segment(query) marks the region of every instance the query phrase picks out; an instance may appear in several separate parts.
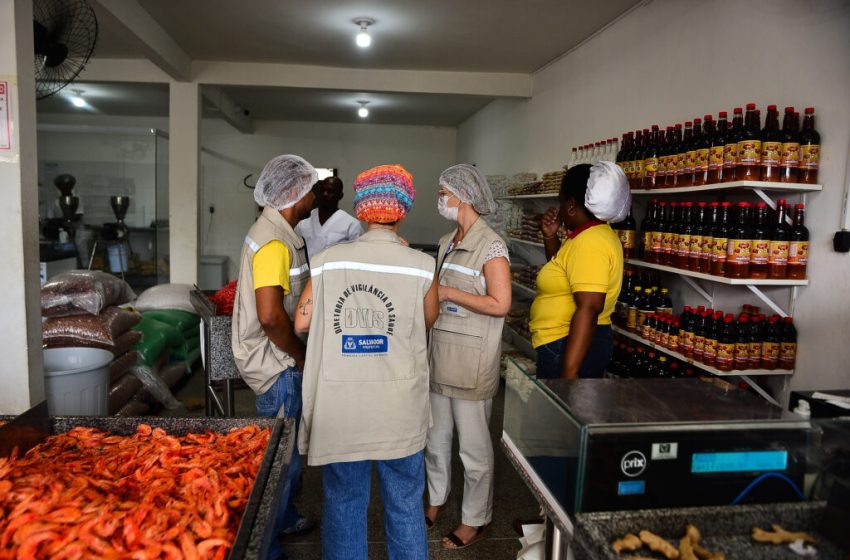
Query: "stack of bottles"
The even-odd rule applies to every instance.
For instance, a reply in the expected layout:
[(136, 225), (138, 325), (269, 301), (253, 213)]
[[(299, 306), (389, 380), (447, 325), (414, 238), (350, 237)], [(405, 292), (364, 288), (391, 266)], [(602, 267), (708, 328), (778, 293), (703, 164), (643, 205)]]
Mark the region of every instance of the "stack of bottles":
[[(805, 225), (805, 208), (803, 204), (795, 204), (792, 226), (787, 225), (788, 203), (780, 199), (774, 212), (764, 203), (739, 202), (735, 207), (729, 202), (668, 202), (652, 200), (641, 226), (642, 259), (648, 262), (716, 276), (739, 279), (805, 279), (809, 253), (809, 232)], [(625, 222), (611, 226), (618, 230), (626, 259), (635, 257), (637, 240), (634, 221), (630, 216)]]
[(584, 164), (594, 164), (600, 161), (615, 161), (618, 157), (621, 150), (621, 146), (616, 138), (611, 138), (576, 147), (572, 147), (568, 162), (566, 166), (567, 170), (575, 165)]
[(658, 124), (646, 129), (625, 133), (616, 160), (628, 178), (630, 187), (646, 189), (699, 186), (732, 181), (746, 180), (812, 184), (817, 183), (820, 154), (820, 136), (815, 127), (815, 108), (806, 108), (802, 128), (799, 123), (799, 114), (791, 107), (786, 107), (781, 129), (776, 105), (768, 105), (765, 123), (761, 128), (761, 116), (755, 104), (747, 104), (746, 115), (741, 107), (734, 109), (731, 127), (728, 122), (727, 112), (720, 112), (716, 123), (711, 115), (670, 126), (663, 130)]

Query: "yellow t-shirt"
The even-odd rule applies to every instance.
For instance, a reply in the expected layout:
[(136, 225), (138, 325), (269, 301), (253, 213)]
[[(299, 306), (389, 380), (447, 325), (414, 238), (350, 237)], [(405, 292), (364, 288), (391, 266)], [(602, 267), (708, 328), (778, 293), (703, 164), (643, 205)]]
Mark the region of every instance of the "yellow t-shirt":
[(290, 271), (290, 257), (289, 250), (283, 242), (274, 239), (262, 247), (256, 252), (253, 258), (253, 275), (254, 289), (271, 286), (281, 286), (287, 295), (290, 291), (289, 277)]
[(622, 247), (616, 234), (608, 224), (597, 224), (564, 241), (555, 257), (542, 267), (537, 278), (537, 293), (530, 310), (530, 326), (533, 347), (538, 347), (565, 337), (569, 334), (571, 320), (576, 308), (573, 292), (594, 292), (606, 294), (604, 309), (598, 316), (597, 325), (611, 324), (611, 318), (622, 283), (623, 265)]

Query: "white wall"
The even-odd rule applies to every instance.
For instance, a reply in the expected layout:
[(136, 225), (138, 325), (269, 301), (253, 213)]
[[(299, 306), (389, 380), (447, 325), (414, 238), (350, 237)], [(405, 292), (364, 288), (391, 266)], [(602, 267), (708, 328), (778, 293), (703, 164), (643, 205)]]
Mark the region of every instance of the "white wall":
[(458, 129), (458, 159), (477, 162), (487, 173), (508, 173), (530, 170), (540, 173), (558, 168), (566, 161), (569, 147), (655, 124), (665, 125), (755, 101), (762, 109), (768, 104), (816, 107), (823, 148), (821, 179), (825, 191), (808, 197), (808, 224), (812, 237), (810, 266), (811, 286), (800, 291), (795, 320), (800, 331), (797, 374), (791, 380), (792, 388), (850, 388), (850, 255), (832, 252), (831, 239), (839, 224), (850, 129), (850, 3), (840, 0), (709, 0), (655, 0), (639, 8), (569, 54), (534, 75), (533, 97), (525, 101), (494, 101), (465, 122)]
[[(252, 192), (241, 185), (243, 177), (252, 172), (252, 184), (268, 160), (279, 154), (294, 153), (302, 156), (317, 167), (337, 167), (345, 187), (345, 196), (340, 207), (352, 214), (353, 182), (358, 173), (376, 165), (398, 163), (403, 165), (413, 174), (417, 195), (413, 210), (401, 227), (401, 234), (413, 243), (435, 243), (450, 226), (436, 214), (437, 181), (441, 171), (455, 163), (456, 129), (444, 127), (263, 121), (256, 121), (254, 135), (243, 135), (219, 120), (204, 120), (202, 128), (202, 198), (200, 206), (202, 214), (202, 254), (227, 255), (230, 259), (228, 277), (235, 278), (238, 272), (238, 262), (244, 236), (256, 216)], [(210, 205), (216, 206), (210, 226)]]

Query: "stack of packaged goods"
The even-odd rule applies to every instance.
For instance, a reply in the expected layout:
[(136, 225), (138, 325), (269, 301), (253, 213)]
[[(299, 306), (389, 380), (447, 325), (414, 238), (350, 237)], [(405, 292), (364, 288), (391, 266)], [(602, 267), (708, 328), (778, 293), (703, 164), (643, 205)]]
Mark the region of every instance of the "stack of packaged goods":
[(529, 327), (529, 316), (527, 307), (516, 306), (511, 308), (505, 320), (506, 324), (512, 328), (516, 333), (525, 339), (531, 341), (531, 333)]
[(505, 175), (487, 175), (486, 179), (494, 198), (498, 198), (506, 196), (509, 192), (507, 190), (511, 180)]
[(512, 176), (507, 187), (507, 194), (510, 196), (514, 196), (526, 194), (525, 189), (533, 186), (539, 183), (536, 173), (521, 172)]
[(776, 105), (768, 105), (765, 123), (762, 129), (760, 112), (753, 103), (746, 105), (746, 115), (741, 107), (734, 108), (731, 127), (728, 122), (728, 112), (719, 112), (717, 124), (711, 114), (665, 128), (655, 125), (650, 128), (625, 133), (616, 160), (628, 178), (631, 188), (642, 189), (700, 186), (742, 180), (813, 184), (817, 183), (820, 154), (820, 136), (815, 127), (815, 109), (806, 107), (801, 130), (799, 113), (792, 107), (786, 107), (781, 129)]
[(560, 192), (560, 190), (563, 178), (566, 172), (565, 170), (561, 170), (545, 173), (542, 175), (542, 184), (540, 192), (537, 194), (556, 194)]
[[(795, 204), (792, 226), (787, 225), (789, 206), (785, 200), (779, 200), (775, 212), (764, 203), (739, 202), (735, 207), (729, 202), (669, 202), (651, 200), (645, 217), (641, 224), (642, 258), (647, 262), (718, 276), (737, 279), (805, 279), (809, 253), (809, 232), (805, 225), (805, 205)], [(618, 225), (621, 240), (635, 239), (635, 223), (631, 220)], [(624, 255), (631, 255), (634, 251), (623, 241)]]
[(536, 290), (536, 282), (537, 276), (542, 266), (524, 265), (521, 269), (513, 272), (512, 275), (514, 281), (532, 290)]
[(542, 243), (543, 239), (540, 229), (543, 214), (533, 214), (523, 213), (520, 220), (518, 227), (513, 227), (508, 230), (508, 236), (517, 239), (533, 242)]

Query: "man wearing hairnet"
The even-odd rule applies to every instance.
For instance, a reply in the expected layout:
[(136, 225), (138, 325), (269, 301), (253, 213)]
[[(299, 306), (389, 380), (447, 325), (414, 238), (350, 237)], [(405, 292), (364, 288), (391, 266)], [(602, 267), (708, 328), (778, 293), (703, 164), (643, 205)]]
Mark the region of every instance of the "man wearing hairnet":
[[(304, 341), (295, 334), (292, 320), (298, 300), (309, 277), (309, 268), (303, 239), (292, 229), (300, 220), (309, 215), (314, 199), (312, 187), (317, 180), (317, 172), (307, 161), (296, 155), (280, 155), (267, 163), (255, 187), (254, 199), (264, 209), (245, 237), (241, 256), (239, 276), (232, 323), (232, 348), (236, 364), (243, 379), (256, 392), (256, 409), (259, 416), (276, 417), (281, 409), (286, 417), (300, 421), (302, 401), (301, 391), (305, 349)], [(308, 531), (314, 524), (299, 515), (293, 504), (293, 488), (301, 473), (300, 457), (296, 451), (292, 458), (276, 523), (277, 531), (285, 534)], [(268, 558), (282, 557), (280, 545), (275, 538)]]
[(459, 164), (444, 170), (439, 179), (438, 212), (456, 227), (440, 240), (437, 267), (439, 285), (440, 315), (431, 332), (429, 351), (431, 372), (430, 397), (433, 424), (428, 432), (426, 448), (426, 466), (429, 504), (425, 511), (426, 524), (430, 529), (447, 499), (450, 488), (453, 432), (458, 430), (459, 454), (464, 466), (464, 488), (460, 524), (443, 538), (442, 546), (447, 549), (465, 548), (482, 539), (492, 519), (494, 457), (489, 429), (492, 400), (499, 388), (502, 330), (505, 316), (511, 306), (511, 282), (507, 247), (499, 235), (488, 226), (482, 216), (495, 212), (496, 205), (485, 177), (473, 165)]

